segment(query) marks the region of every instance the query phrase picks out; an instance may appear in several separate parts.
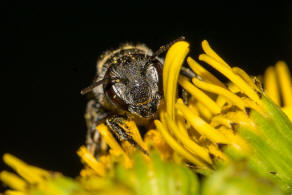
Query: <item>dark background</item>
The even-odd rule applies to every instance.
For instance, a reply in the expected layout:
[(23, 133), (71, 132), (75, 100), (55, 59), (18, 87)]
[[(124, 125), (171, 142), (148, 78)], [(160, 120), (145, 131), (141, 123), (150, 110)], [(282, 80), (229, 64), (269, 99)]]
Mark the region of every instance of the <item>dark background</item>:
[[(230, 65), (243, 67), (250, 74), (260, 74), (269, 65), (273, 64), (280, 59), (292, 64), (291, 49), (292, 26), (291, 3), (277, 1), (261, 3), (215, 4), (211, 1), (207, 3), (197, 2), (190, 4), (179, 1), (158, 5), (149, 1), (140, 1), (130, 4), (123, 3), (118, 5), (112, 1), (102, 5), (71, 4), (62, 8), (54, 7), (31, 8), (26, 5), (19, 5), (6, 10), (4, 20), (2, 24), (4, 55), (2, 59), (1, 75), (2, 116), (1, 125), (0, 156), (5, 152), (12, 153), (27, 162), (51, 170), (62, 171), (65, 175), (76, 176), (79, 172), (81, 165), (75, 151), (84, 143), (86, 130), (83, 116), (86, 103), (86, 98), (80, 95), (80, 90), (88, 85), (94, 76), (96, 61), (101, 52), (107, 49), (118, 47), (120, 43), (130, 41), (136, 43), (144, 43), (154, 50), (181, 35), (185, 35), (187, 39), (191, 44), (191, 55), (196, 58), (201, 51), (200, 42), (206, 38), (213, 47)], [(2, 160), (0, 164), (1, 170), (4, 165)]]

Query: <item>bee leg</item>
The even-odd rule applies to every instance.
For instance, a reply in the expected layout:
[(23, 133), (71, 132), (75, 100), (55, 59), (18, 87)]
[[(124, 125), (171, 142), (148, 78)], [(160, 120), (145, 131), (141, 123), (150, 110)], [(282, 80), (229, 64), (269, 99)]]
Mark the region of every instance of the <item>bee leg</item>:
[(186, 67), (181, 67), (180, 74), (187, 77), (187, 78), (191, 79), (195, 77), (198, 78), (200, 78), (199, 75), (198, 75), (195, 73), (190, 69)]
[(120, 142), (123, 141), (127, 141), (131, 144), (136, 148), (143, 152), (144, 154), (149, 155), (147, 151), (141, 146), (137, 143), (129, 133), (129, 128), (128, 130), (125, 124), (127, 120), (127, 118), (123, 116), (116, 115), (112, 115), (106, 119), (106, 123), (108, 127), (109, 127), (111, 131)]
[[(195, 77), (197, 78), (201, 78), (199, 76), (190, 69), (186, 67), (182, 67), (180, 71), (180, 74), (188, 78), (189, 79), (191, 79)], [(181, 98), (182, 98), (184, 103), (188, 105), (189, 103), (190, 98), (191, 96), (185, 89), (181, 87)]]
[(90, 100), (87, 104), (87, 106), (85, 116), (87, 127), (86, 145), (88, 150), (91, 154), (97, 158), (98, 158), (98, 156), (106, 152), (107, 148), (107, 147), (99, 132), (96, 128), (97, 125), (105, 121), (105, 119), (108, 115), (108, 114), (99, 103), (94, 100)]

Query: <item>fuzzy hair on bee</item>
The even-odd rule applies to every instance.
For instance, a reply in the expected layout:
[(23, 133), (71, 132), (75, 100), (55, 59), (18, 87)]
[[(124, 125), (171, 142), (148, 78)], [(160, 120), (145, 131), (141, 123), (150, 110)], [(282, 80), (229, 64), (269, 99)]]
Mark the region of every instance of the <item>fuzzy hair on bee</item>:
[(116, 50), (104, 52), (97, 62), (97, 72), (92, 84), (88, 87), (82, 90), (81, 94), (93, 93), (94, 98), (88, 102), (85, 117), (88, 129), (86, 144), (89, 151), (97, 158), (101, 154), (105, 153), (108, 149), (95, 126), (101, 123), (105, 123), (115, 137), (120, 142), (126, 141), (147, 155), (146, 150), (136, 143), (134, 139), (127, 132), (123, 127), (124, 122), (128, 120), (132, 120), (137, 124), (147, 124), (157, 116), (163, 93), (162, 84), (162, 79), (163, 59), (158, 56), (168, 50), (170, 46), (176, 42), (185, 39), (181, 37), (174, 41), (160, 47), (154, 54), (151, 49), (142, 44), (135, 45), (131, 44), (125, 44)]

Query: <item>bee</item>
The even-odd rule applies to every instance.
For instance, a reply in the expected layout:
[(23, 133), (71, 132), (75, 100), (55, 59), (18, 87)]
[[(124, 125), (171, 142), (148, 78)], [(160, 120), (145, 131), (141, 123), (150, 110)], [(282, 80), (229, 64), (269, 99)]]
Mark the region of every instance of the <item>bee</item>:
[(92, 84), (81, 91), (82, 95), (92, 92), (93, 98), (87, 104), (86, 112), (85, 116), (88, 128), (86, 142), (88, 150), (97, 158), (100, 155), (107, 152), (108, 147), (102, 138), (96, 127), (99, 123), (105, 123), (108, 127), (116, 139), (120, 142), (127, 141), (147, 155), (147, 151), (140, 146), (122, 127), (125, 121), (132, 120), (137, 124), (147, 124), (157, 117), (158, 111), (163, 97), (162, 80), (163, 59), (158, 57), (168, 50), (175, 42), (184, 40), (183, 36), (171, 42), (162, 46), (154, 53), (144, 45), (135, 45), (127, 44), (122, 46), (116, 50), (105, 52), (100, 58), (97, 63), (97, 72)]

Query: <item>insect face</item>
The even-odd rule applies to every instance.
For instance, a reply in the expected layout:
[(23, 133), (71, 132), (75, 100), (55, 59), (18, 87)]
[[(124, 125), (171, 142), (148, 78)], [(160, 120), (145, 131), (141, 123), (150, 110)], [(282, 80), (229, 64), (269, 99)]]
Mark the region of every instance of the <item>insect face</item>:
[(162, 64), (159, 60), (148, 55), (136, 53), (129, 52), (128, 54), (124, 55), (116, 60), (116, 63), (111, 66), (106, 73), (105, 76), (110, 82), (104, 83), (104, 92), (107, 97), (116, 107), (121, 108), (129, 112), (134, 115), (146, 118), (153, 118), (159, 106), (162, 90), (161, 76), (162, 70), (161, 71)]

